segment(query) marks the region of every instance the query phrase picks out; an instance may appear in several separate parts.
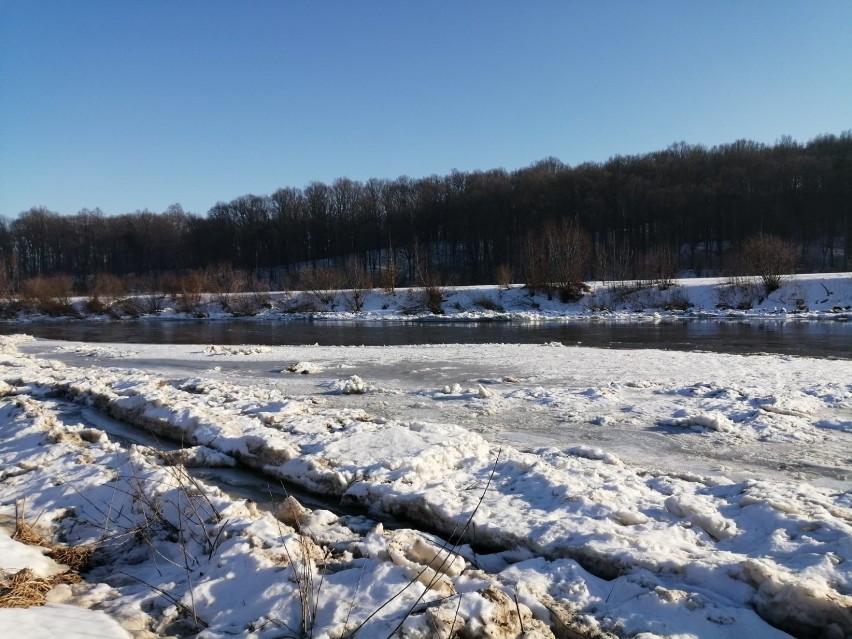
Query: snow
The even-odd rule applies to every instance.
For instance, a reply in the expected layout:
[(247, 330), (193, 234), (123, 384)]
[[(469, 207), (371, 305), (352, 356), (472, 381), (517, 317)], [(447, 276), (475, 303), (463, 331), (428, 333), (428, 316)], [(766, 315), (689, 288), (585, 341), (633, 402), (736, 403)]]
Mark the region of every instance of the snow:
[(40, 547), (26, 545), (12, 539), (5, 530), (0, 529), (0, 570), (13, 573), (26, 568), (30, 568), (40, 576), (46, 577), (61, 573), (64, 569), (53, 560), (45, 556)]
[[(589, 292), (576, 302), (562, 303), (557, 294), (533, 291), (517, 284), (506, 287), (491, 285), (441, 288), (441, 314), (434, 315), (422, 301), (423, 293), (420, 289), (397, 289), (391, 292), (376, 289), (365, 292), (362, 310), (354, 313), (346, 304), (341, 291), (331, 303), (318, 305), (315, 296), (301, 291), (282, 291), (269, 293), (269, 304), (257, 307), (254, 317), (239, 316), (243, 321), (251, 319), (270, 320), (310, 318), (340, 321), (440, 321), (479, 322), (490, 321), (535, 322), (598, 319), (660, 322), (670, 318), (783, 319), (849, 321), (852, 317), (852, 272), (785, 275), (779, 288), (766, 296), (757, 278), (682, 278), (665, 285), (648, 281), (588, 281)], [(180, 312), (176, 303), (143, 318), (175, 319), (204, 317), (219, 319), (235, 317), (222, 307), (216, 296), (205, 295), (196, 310)], [(210, 345), (210, 354), (243, 355), (263, 351), (265, 347), (233, 347)], [(86, 309), (86, 298), (72, 300), (79, 315), (113, 321), (116, 315), (91, 315)], [(58, 321), (33, 310), (19, 312), (17, 319), (24, 321)], [(89, 347), (92, 355), (99, 354), (99, 347)]]
[[(446, 637), (455, 629), (466, 637), (626, 636), (647, 637), (846, 637), (852, 634), (852, 361), (839, 359), (510, 344), (378, 347), (163, 345), (97, 345), (9, 336), (0, 339), (0, 565), (6, 578), (26, 566), (45, 576), (61, 570), (42, 550), (13, 541), (16, 505), (26, 504), (27, 518), (50, 543), (95, 547), (83, 582), (54, 587), (46, 607), (0, 609), (0, 621), (16, 628), (16, 636), (241, 636), (388, 637)], [(281, 480), (323, 496), (324, 505), (307, 506), (290, 496), (266, 507), (271, 495), (226, 492), (214, 483), (237, 465), (255, 468), (273, 488)], [(184, 449), (127, 443), (126, 437), (143, 430)], [(836, 304), (847, 281), (821, 277)], [(798, 282), (803, 296), (821, 288)]]
[(120, 624), (103, 612), (89, 610), (75, 606), (51, 603), (47, 603), (44, 607), (24, 609), (0, 609), (0, 627), (14, 629), (14, 636), (31, 639), (55, 639), (59, 637), (71, 639), (125, 639), (131, 636)]
[[(754, 318), (787, 317), (799, 319), (828, 319), (847, 321), (852, 317), (852, 273), (823, 273), (789, 276), (784, 279), (781, 288), (765, 296), (755, 278), (742, 278), (735, 284), (725, 278), (687, 278), (674, 280), (671, 286), (661, 287), (652, 283), (628, 282), (589, 282), (589, 293), (576, 302), (562, 303), (555, 294), (551, 300), (544, 292), (532, 293), (522, 286), (514, 285), (508, 288), (493, 286), (443, 287), (442, 292), (441, 314), (436, 316), (417, 303), (419, 292), (415, 289), (401, 289), (391, 294), (376, 290), (366, 294), (363, 309), (356, 314), (339, 305), (312, 313), (313, 317), (339, 320), (502, 321), (545, 321), (590, 318), (659, 321), (666, 317), (717, 318)], [(258, 317), (267, 318), (281, 316), (281, 308), (274, 308), (261, 312)], [(211, 302), (205, 311), (212, 317), (221, 316), (221, 311)], [(738, 292), (744, 281), (756, 293), (743, 296)], [(273, 301), (287, 299), (287, 294), (273, 294)], [(303, 294), (297, 292), (290, 294), (298, 298)]]

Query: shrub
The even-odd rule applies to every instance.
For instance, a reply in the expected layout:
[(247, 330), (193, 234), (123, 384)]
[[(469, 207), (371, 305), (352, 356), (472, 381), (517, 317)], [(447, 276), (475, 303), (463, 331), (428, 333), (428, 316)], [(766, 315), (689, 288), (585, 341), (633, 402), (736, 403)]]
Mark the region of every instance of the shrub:
[(420, 289), (420, 293), (424, 305), (432, 314), (444, 314), (443, 303), (444, 290), (436, 283), (430, 283), (425, 285)]
[(436, 277), (428, 275), (420, 286), (411, 288), (408, 294), (408, 298), (411, 304), (401, 307), (402, 311), (407, 314), (412, 314), (421, 313), (427, 311), (437, 315), (445, 314), (443, 306), (445, 290)]
[(99, 274), (93, 278), (89, 286), (89, 296), (86, 302), (86, 310), (92, 313), (105, 313), (113, 315), (117, 315), (116, 302), (124, 295), (125, 289), (125, 285), (123, 280), (117, 276), (106, 274)]
[(485, 310), (496, 312), (503, 312), (505, 311), (504, 307), (491, 298), (485, 295), (483, 295), (472, 300), (473, 304)]
[(505, 263), (497, 266), (495, 273), (495, 279), (497, 284), (502, 288), (507, 290), (511, 289), (513, 282), (513, 274), (511, 266)]
[(206, 269), (204, 273), (204, 288), (211, 293), (214, 300), (219, 303), (223, 311), (232, 312), (232, 306), (234, 302), (234, 298), (247, 289), (247, 278), (243, 272), (234, 270), (230, 264), (220, 264)]
[(681, 287), (674, 287), (668, 290), (668, 296), (664, 304), (664, 309), (670, 311), (686, 311), (694, 306), (694, 305)]
[(762, 302), (763, 298), (761, 294), (760, 286), (751, 278), (739, 276), (729, 276), (724, 283), (717, 288), (718, 301), (717, 306), (723, 309), (728, 309), (749, 310), (757, 303)]
[(637, 280), (631, 281), (622, 280), (610, 283), (607, 288), (610, 293), (611, 298), (614, 303), (626, 303), (638, 293), (651, 287), (650, 283)]
[(146, 277), (132, 277), (128, 279), (127, 289), (134, 294), (119, 300), (116, 304), (120, 311), (135, 318), (146, 314), (155, 315), (161, 312), (165, 307), (168, 296), (165, 291), (172, 290), (176, 294), (180, 287), (175, 277), (169, 276), (164, 278)]
[(314, 299), (303, 294), (289, 294), (280, 300), (278, 304), (282, 311), (286, 313), (313, 313), (321, 310)]
[(571, 303), (580, 300), (591, 288), (583, 282), (572, 282), (561, 285), (558, 290), (560, 301), (563, 303)]
[(270, 307), (271, 303), (267, 284), (243, 271), (235, 270), (228, 264), (224, 264), (208, 268), (204, 274), (205, 285), (215, 301), (219, 303), (223, 311), (242, 317), (257, 315), (262, 309)]
[(163, 280), (165, 290), (169, 292), (179, 312), (187, 313), (200, 317), (206, 316), (202, 307), (204, 274), (198, 270), (179, 276), (170, 276)]
[(137, 300), (144, 313), (153, 315), (158, 314), (164, 309), (167, 296), (163, 293), (155, 291), (151, 291), (138, 297)]
[(672, 286), (677, 273), (678, 261), (676, 252), (669, 246), (658, 246), (641, 255), (639, 261), (639, 272), (641, 277), (652, 285), (656, 284), (663, 291)]
[(760, 233), (746, 240), (740, 251), (739, 261), (746, 274), (755, 275), (761, 279), (764, 292), (764, 298), (781, 286), (784, 276), (793, 272), (797, 262), (797, 251), (795, 245), (789, 241), (774, 235)]
[(91, 296), (85, 302), (85, 309), (88, 313), (97, 314), (113, 314), (113, 309), (112, 304), (106, 302), (102, 299), (96, 296)]
[(115, 315), (123, 314), (133, 318), (138, 318), (146, 314), (146, 310), (147, 308), (143, 298), (131, 296), (117, 301), (112, 308)]
[(26, 301), (10, 295), (9, 297), (4, 296), (0, 301), (0, 316), (7, 319), (11, 319), (17, 316), (19, 312), (27, 309), (27, 305)]
[[(271, 308), (271, 298), (268, 292), (264, 290), (254, 290), (236, 295), (232, 298), (229, 310), (235, 316), (247, 317), (256, 315), (265, 308)], [(255, 286), (254, 288), (260, 288), (260, 286)]]
[(344, 284), (345, 278), (343, 273), (340, 269), (331, 267), (318, 267), (320, 268), (308, 269), (300, 272), (299, 277), (300, 288), (314, 298), (319, 305), (327, 310), (333, 309), (337, 302), (337, 298)]
[(23, 285), (24, 296), (33, 307), (50, 316), (75, 316), (79, 315), (71, 300), (73, 289), (73, 279), (68, 276), (57, 275), (50, 277), (37, 277), (26, 280)]

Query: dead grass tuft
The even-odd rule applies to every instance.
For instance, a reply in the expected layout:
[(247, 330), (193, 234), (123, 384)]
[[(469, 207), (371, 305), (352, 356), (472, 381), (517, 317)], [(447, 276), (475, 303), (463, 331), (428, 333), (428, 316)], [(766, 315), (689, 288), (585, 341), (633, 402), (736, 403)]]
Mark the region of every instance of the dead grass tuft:
[(4, 577), (0, 581), (0, 607), (27, 607), (43, 605), (45, 601), (45, 595), (54, 585), (79, 583), (83, 580), (77, 572), (85, 568), (94, 551), (92, 546), (73, 547), (60, 544), (49, 544), (33, 525), (26, 522), (24, 514), (25, 506), (24, 502), (16, 502), (16, 523), (12, 539), (28, 545), (47, 548), (47, 554), (57, 562), (68, 566), (69, 570), (48, 578), (38, 576), (30, 568), (25, 568), (10, 577)]
[(33, 527), (25, 522), (19, 522), (16, 526), (16, 530), (12, 537), (15, 540), (28, 545), (36, 546), (47, 547), (48, 545), (38, 532), (37, 533)]
[(53, 586), (64, 584), (68, 584), (68, 585), (80, 583), (84, 580), (82, 578), (76, 571), (71, 570), (52, 576), (50, 580)]
[(49, 547), (47, 541), (35, 530), (34, 526), (26, 522), (24, 514), (25, 510), (25, 502), (16, 502), (15, 507), (15, 531), (11, 538), (27, 545), (45, 547)]
[(75, 572), (69, 571), (49, 577), (42, 577), (38, 575), (30, 568), (24, 568), (9, 577), (0, 580), (0, 608), (26, 608), (44, 605), (46, 601), (46, 594), (55, 586), (61, 584), (74, 584), (82, 581), (81, 577)]
[(55, 545), (49, 554), (57, 562), (68, 566), (71, 571), (78, 571), (84, 569), (88, 564), (94, 550), (93, 546), (71, 546)]
[(0, 608), (26, 608), (43, 605), (46, 601), (46, 594), (54, 585), (52, 579), (40, 577), (31, 568), (25, 568), (0, 583)]

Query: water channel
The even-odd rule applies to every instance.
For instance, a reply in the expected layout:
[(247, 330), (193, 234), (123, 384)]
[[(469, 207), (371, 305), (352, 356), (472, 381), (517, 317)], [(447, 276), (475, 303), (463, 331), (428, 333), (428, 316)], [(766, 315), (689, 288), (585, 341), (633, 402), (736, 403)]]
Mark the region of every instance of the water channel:
[(47, 339), (93, 342), (179, 344), (338, 345), (381, 345), (560, 342), (564, 344), (609, 348), (654, 348), (735, 353), (775, 353), (791, 355), (852, 359), (852, 322), (827, 320), (807, 321), (768, 318), (743, 320), (721, 319), (668, 319), (661, 321), (625, 321), (577, 320), (530, 323), (512, 322), (392, 322), (218, 320), (148, 320), (120, 321), (0, 322), (0, 334), (24, 333)]
[[(287, 496), (293, 496), (303, 505), (311, 509), (332, 509), (336, 514), (347, 518), (347, 525), (367, 531), (380, 521), (385, 527), (398, 528), (403, 523), (391, 516), (372, 512), (367, 519), (363, 510), (341, 504), (340, 500), (312, 493), (291, 482), (269, 476), (238, 463), (233, 467), (190, 466), (184, 469), (192, 477), (220, 489), (232, 499), (247, 499), (253, 501), (262, 510), (274, 512)], [(53, 396), (50, 402), (62, 421), (71, 424), (80, 424), (103, 431), (114, 442), (127, 449), (134, 445), (140, 445), (158, 451), (168, 452), (177, 450), (185, 446), (173, 441), (161, 438), (145, 430), (117, 420), (94, 408)]]

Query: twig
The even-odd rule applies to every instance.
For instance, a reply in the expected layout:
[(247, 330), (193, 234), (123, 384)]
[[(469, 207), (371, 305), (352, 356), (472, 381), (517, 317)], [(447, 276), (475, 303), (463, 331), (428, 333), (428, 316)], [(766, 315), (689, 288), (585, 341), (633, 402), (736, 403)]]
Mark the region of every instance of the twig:
[(516, 605), (516, 609), (520, 625), (521, 631), (523, 633), (525, 633), (524, 623), (522, 618), (518, 600), (517, 593), (514, 593), (514, 601)]
[[(402, 618), (387, 637), (389, 639), (398, 632), (404, 622), (412, 613), (424, 596), (440, 577), (440, 570), (447, 562), (452, 554), (456, 552), (470, 527), (476, 514), (481, 506), (495, 474), (502, 451), (502, 446), (498, 451), (491, 472), (477, 504), (469, 516), (457, 539), (438, 568), (434, 569), (435, 575)], [(404, 587), (365, 618), (347, 637), (352, 638), (365, 624), (381, 610), (416, 582), (430, 568), (432, 563), (447, 546), (455, 533), (455, 529), (445, 544), (430, 562)], [(456, 530), (458, 525), (457, 521)]]
[(180, 610), (184, 614), (192, 617), (198, 627), (207, 629), (210, 625), (199, 617), (177, 598), (170, 593), (152, 584), (151, 584), (136, 576), (119, 570), (117, 572), (137, 581), (142, 584), (150, 588), (168, 600)]
[[(456, 542), (452, 548), (452, 553), (455, 553), (472, 524), (474, 518), (482, 504), (496, 472), (500, 456), (503, 448), (499, 448), (491, 472), (481, 495), (476, 506), (469, 517)], [(415, 601), (413, 605), (387, 638), (388, 639), (399, 630), (404, 622), (412, 612), (416, 606), (429, 590), (440, 578), (440, 569), (444, 567), (451, 555), (449, 551), (446, 557), (435, 571), (435, 575), (430, 581), (426, 588)]]
[(454, 633), (455, 629), (455, 624), (458, 618), (461, 603), (463, 595), (462, 593), (459, 593), (459, 598), (453, 620), (450, 627), (449, 632), (447, 639), (451, 639)]
[(362, 579), (366, 568), (367, 562), (365, 559), (361, 564), (361, 568), (355, 590), (352, 597), (347, 613), (344, 624), (344, 631), (348, 627), (350, 616), (355, 604), (355, 600), (360, 589)]
[[(198, 626), (197, 620), (196, 607), (194, 596), (194, 588), (192, 579), (192, 575), (189, 563), (189, 555), (187, 551), (187, 543), (181, 534), (179, 538), (179, 543), (181, 552), (184, 559), (184, 568), (190, 595), (191, 608), (191, 612), (193, 619)], [(183, 528), (183, 514), (179, 503), (177, 506), (179, 526), (182, 531)]]
[[(320, 581), (316, 593), (313, 597), (313, 605), (314, 604), (312, 616), (313, 622), (310, 629), (310, 637), (313, 638), (314, 628), (317, 615), (320, 597), (325, 576), (325, 571), (323, 571), (320, 576)], [(324, 562), (326, 563), (331, 550), (327, 548), (324, 558)]]

